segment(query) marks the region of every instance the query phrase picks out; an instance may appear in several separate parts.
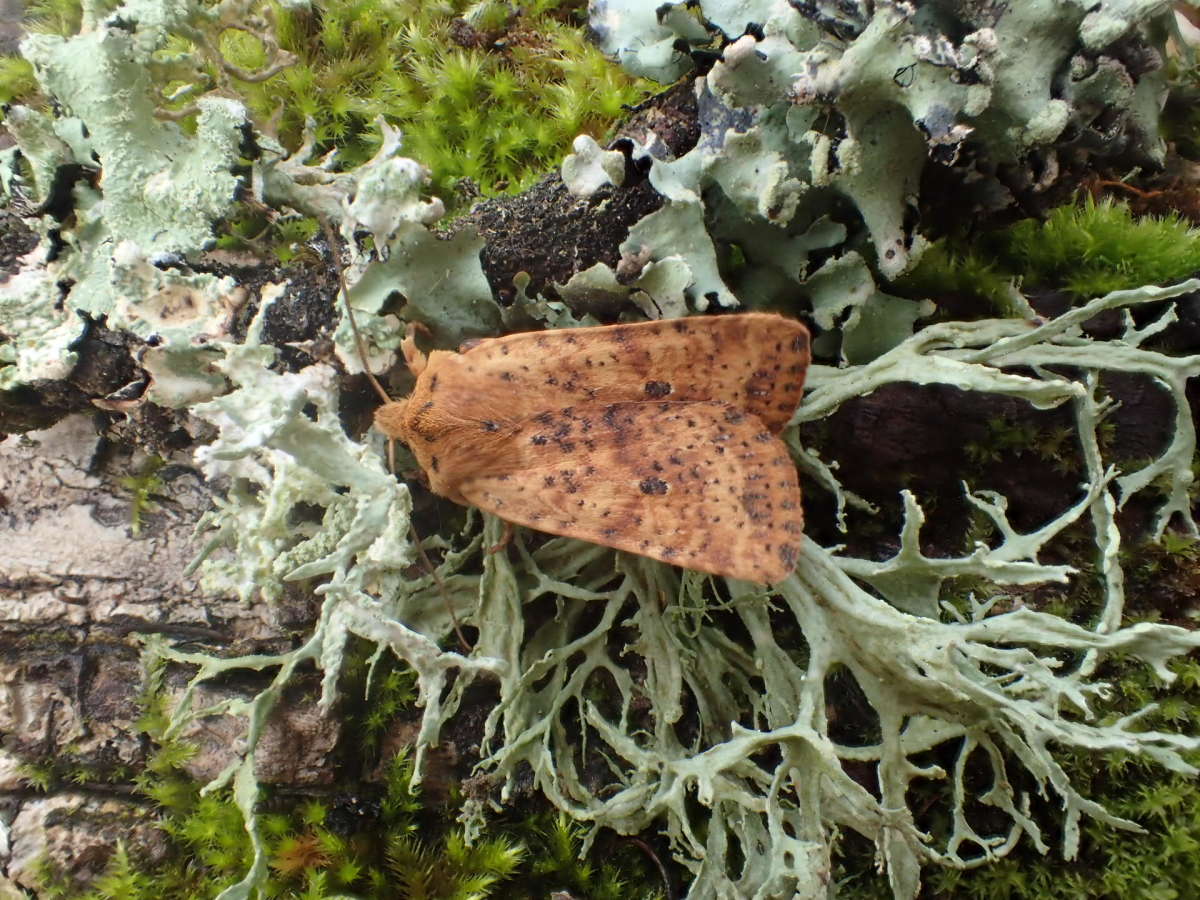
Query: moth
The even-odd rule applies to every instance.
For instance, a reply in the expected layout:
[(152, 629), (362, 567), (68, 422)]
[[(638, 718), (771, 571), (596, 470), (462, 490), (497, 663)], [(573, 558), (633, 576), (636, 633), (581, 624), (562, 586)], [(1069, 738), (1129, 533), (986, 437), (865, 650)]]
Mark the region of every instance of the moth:
[(810, 356), (809, 333), (801, 323), (776, 314), (746, 313), (516, 334), (466, 343), (456, 352), (435, 350), (425, 355), (406, 337), (405, 357), (417, 380), (410, 397), (384, 403), (375, 413), (375, 426), (389, 438), (406, 444), (425, 473), (432, 491), (457, 503), (477, 507), (511, 523), (624, 550), (691, 569), (767, 584), (780, 581), (794, 569), (802, 537), (803, 517), (797, 471), (779, 434), (800, 402)]

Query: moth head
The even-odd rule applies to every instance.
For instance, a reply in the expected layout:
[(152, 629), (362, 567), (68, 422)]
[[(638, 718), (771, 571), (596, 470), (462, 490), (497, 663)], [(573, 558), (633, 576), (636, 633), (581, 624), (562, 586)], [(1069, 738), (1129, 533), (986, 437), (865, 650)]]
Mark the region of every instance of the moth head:
[(391, 400), (383, 404), (376, 409), (374, 415), (374, 423), (376, 428), (390, 440), (403, 439), (405, 432), (404, 424), (409, 400), (405, 399)]

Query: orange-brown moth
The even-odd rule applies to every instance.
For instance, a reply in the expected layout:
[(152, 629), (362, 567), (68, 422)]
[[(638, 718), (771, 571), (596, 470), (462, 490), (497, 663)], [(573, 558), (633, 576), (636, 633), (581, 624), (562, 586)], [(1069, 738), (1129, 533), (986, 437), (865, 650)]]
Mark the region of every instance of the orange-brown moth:
[(386, 402), (374, 414), (377, 428), (410, 448), (435, 493), (461, 504), (475, 506), (515, 524), (620, 549), (692, 569), (762, 583), (779, 582), (794, 569), (802, 536), (802, 508), (796, 468), (778, 435), (800, 402), (810, 355), (808, 330), (800, 323), (776, 314), (747, 313), (518, 334), (466, 343), (457, 353), (436, 350), (425, 356), (407, 339), (405, 356), (418, 381), (408, 399)]

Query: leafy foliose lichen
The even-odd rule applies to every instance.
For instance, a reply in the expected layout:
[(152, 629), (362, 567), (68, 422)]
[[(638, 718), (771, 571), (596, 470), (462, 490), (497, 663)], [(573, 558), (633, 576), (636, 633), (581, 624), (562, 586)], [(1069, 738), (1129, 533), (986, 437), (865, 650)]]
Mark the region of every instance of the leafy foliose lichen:
[(232, 210), (241, 179), (238, 173), (247, 123), (243, 105), (229, 98), (209, 94), (196, 100), (194, 128), (186, 130), (163, 115), (157, 92), (172, 64), (158, 55), (173, 31), (193, 28), (210, 13), (198, 7), (131, 3), (103, 22), (85, 19), (86, 29), (70, 38), (38, 32), (25, 37), (21, 47), (45, 91), (59, 102), (57, 113), (17, 105), (7, 111), (3, 122), (17, 143), (0, 154), (0, 188), (42, 214), (35, 222), (44, 240), (28, 266), (11, 279), (0, 304), (7, 339), (0, 349), (0, 389), (67, 375), (76, 359), (71, 347), (89, 321), (106, 317), (110, 325), (154, 340), (146, 368), (159, 364), (167, 376), (185, 356), (190, 362), (191, 383), (152, 384), (147, 397), (173, 406), (221, 388), (202, 375), (209, 354), (197, 343), (227, 336), (232, 315), (245, 296), (230, 278), (165, 270), (172, 262), (197, 253), (213, 241), (212, 223)]
[[(1121, 160), (1127, 165), (1157, 163), (1164, 153), (1156, 116), (1166, 87), (1162, 60), (1173, 20), (1156, 2), (1003, 6), (972, 4), (812, 4), (710, 0), (653, 6), (626, 0), (606, 0), (592, 6), (592, 25), (604, 47), (637, 74), (669, 82), (701, 64), (694, 81), (702, 133), (697, 147), (673, 161), (652, 143), (634, 154), (652, 161), (651, 182), (669, 202), (631, 230), (623, 254), (643, 253), (654, 263), (676, 259), (689, 273), (687, 295), (694, 307), (786, 305), (798, 294), (829, 308), (826, 323), (851, 313), (826, 339), (834, 351), (844, 335), (848, 360), (861, 361), (898, 343), (927, 309), (880, 291), (876, 276), (894, 280), (917, 262), (927, 243), (921, 232), (919, 190), (928, 165), (961, 173), (960, 205), (972, 217), (1012, 204), (1014, 190), (1046, 191), (1070, 162)], [(826, 266), (840, 267), (848, 250), (867, 262), (851, 284), (844, 269), (824, 274), (810, 258), (824, 259), (838, 249)], [(836, 279), (844, 302), (821, 296), (819, 284)]]
[[(104, 18), (88, 19), (79, 35), (30, 34), (21, 44), (45, 91), (60, 101), (61, 113), (14, 105), (4, 119), (17, 144), (0, 153), (0, 188), (37, 212), (43, 242), (26, 267), (9, 281), (0, 304), (4, 341), (0, 345), (0, 389), (67, 376), (76, 360), (72, 347), (89, 321), (104, 318), (110, 328), (127, 330), (148, 341), (138, 360), (151, 379), (140, 400), (177, 407), (209, 399), (228, 388), (213, 367), (248, 296), (232, 279), (189, 269), (189, 263), (215, 242), (214, 224), (238, 211), (243, 198), (276, 210), (278, 220), (325, 215), (371, 232), (380, 248), (394, 243), (395, 251), (376, 270), (363, 273), (354, 302), (363, 306), (364, 329), (378, 346), (396, 346), (395, 327), (372, 314), (401, 292), (413, 299), (407, 316), (428, 321), (437, 339), (451, 343), (494, 330), (499, 320), (477, 259), (479, 243), (466, 229), (452, 241), (438, 241), (426, 226), (443, 214), (441, 202), (421, 198), (429, 172), (415, 161), (399, 156), (401, 134), (379, 122), (376, 153), (351, 172), (337, 172), (333, 156), (310, 165), (316, 142), (312, 130), (294, 154), (254, 129), (244, 104), (214, 91), (204, 67), (170, 52), (181, 34), (195, 41), (236, 18), (240, 28), (268, 28), (248, 0), (219, 5), (127, 3)], [(192, 128), (174, 121), (181, 116), (161, 94), (168, 81), (191, 98)], [(457, 270), (452, 277), (406, 262), (410, 254)], [(263, 73), (282, 63), (270, 58)], [(348, 331), (338, 339), (348, 349)]]

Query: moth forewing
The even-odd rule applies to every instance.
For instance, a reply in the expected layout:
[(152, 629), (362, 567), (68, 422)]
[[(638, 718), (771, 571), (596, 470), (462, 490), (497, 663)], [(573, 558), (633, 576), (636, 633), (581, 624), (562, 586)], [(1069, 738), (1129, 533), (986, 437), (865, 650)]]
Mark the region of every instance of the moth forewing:
[(427, 356), (408, 401), (386, 404), (375, 419), (382, 432), (407, 444), (438, 495), (491, 512), (510, 522), (637, 553), (698, 570), (766, 583), (780, 580), (794, 568), (802, 527), (799, 484), (787, 447), (776, 437), (799, 404), (809, 357), (808, 333), (802, 324), (775, 314), (744, 314), (518, 334), (482, 340), (460, 353), (434, 351)]
[(784, 427), (799, 403), (810, 357), (808, 330), (800, 323), (775, 314), (750, 313), (514, 334), (480, 341), (460, 354), (430, 354), (427, 399), (447, 406), (465, 418), (522, 422), (542, 410), (563, 408), (582, 402), (619, 402), (653, 400), (717, 400), (756, 415), (775, 434)]
[(610, 404), (584, 404), (538, 414), (508, 435), (513, 454), (505, 471), (465, 478), (458, 487), (466, 501), (516, 524), (617, 548), (693, 569), (767, 584), (783, 579), (795, 565), (803, 528), (796, 469), (784, 444), (755, 417), (721, 402), (642, 401)]

